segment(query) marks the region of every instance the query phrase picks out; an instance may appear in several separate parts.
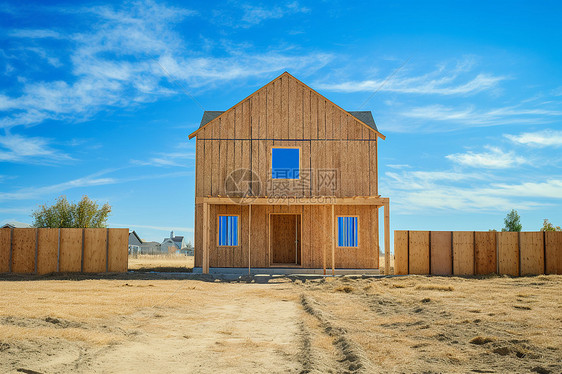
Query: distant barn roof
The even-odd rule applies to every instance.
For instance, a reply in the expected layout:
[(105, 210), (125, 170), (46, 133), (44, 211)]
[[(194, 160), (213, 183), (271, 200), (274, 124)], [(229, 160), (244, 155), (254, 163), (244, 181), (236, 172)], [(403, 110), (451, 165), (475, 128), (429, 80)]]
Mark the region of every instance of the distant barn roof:
[[(349, 111), (347, 112), (373, 129), (378, 132), (378, 130), (371, 111)], [(203, 127), (205, 125), (209, 122), (213, 120), (226, 111), (205, 111), (202, 118), (199, 128)]]

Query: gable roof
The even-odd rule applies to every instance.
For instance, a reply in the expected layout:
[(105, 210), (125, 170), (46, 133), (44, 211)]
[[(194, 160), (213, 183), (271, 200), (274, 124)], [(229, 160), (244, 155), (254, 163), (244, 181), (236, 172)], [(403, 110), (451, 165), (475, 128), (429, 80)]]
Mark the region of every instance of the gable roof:
[[(347, 112), (357, 119), (373, 129), (378, 132), (378, 130), (371, 111), (349, 111)], [(201, 120), (199, 128), (201, 128), (225, 112), (226, 111), (205, 111)]]
[(137, 237), (135, 238), (141, 243), (143, 243), (143, 241), (134, 230), (133, 231), (129, 233), (129, 237), (131, 234), (135, 236), (133, 237)]
[(34, 227), (32, 225), (16, 221), (10, 221), (6, 223), (0, 228), (30, 228)]
[(224, 114), (230, 111), (274, 82), (284, 76), (288, 76), (295, 80), (300, 84), (319, 95), (324, 99), (342, 111), (351, 115), (357, 119), (361, 124), (376, 132), (377, 136), (384, 140), (385, 136), (379, 132), (370, 111), (356, 111), (350, 112), (345, 110), (305, 84), (287, 72), (285, 72), (270, 82), (236, 104), (226, 111), (205, 111), (202, 118), (199, 128), (190, 134), (187, 138), (192, 139), (200, 131), (216, 119), (220, 117)]

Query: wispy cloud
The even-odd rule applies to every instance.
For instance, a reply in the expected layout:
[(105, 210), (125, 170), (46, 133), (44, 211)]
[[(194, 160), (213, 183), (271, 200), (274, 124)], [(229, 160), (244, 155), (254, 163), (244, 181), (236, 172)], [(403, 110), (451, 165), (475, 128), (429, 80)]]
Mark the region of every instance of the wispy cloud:
[(404, 213), (414, 213), (430, 209), (470, 212), (506, 211), (515, 207), (519, 209), (534, 209), (550, 205), (556, 200), (562, 200), (562, 178), (554, 178), (539, 182), (527, 182), (511, 184), (507, 183), (487, 182), (492, 177), (473, 173), (464, 174), (456, 172), (405, 172), (399, 173), (386, 173), (383, 187), (393, 198), (395, 210)]
[(214, 15), (213, 20), (215, 24), (235, 28), (249, 28), (260, 24), (267, 20), (280, 19), (284, 17), (301, 13), (309, 13), (310, 9), (301, 5), (296, 1), (283, 4), (277, 3), (274, 5), (258, 5), (247, 3), (242, 4), (238, 7), (230, 9), (216, 9), (213, 13)]
[(540, 131), (522, 133), (518, 135), (504, 134), (504, 138), (505, 137), (514, 143), (537, 147), (545, 147), (552, 146), (557, 147), (562, 146), (562, 131), (552, 130), (544, 130)]
[(127, 227), (132, 229), (136, 229), (140, 228), (145, 229), (149, 229), (161, 231), (165, 231), (170, 232), (171, 230), (178, 231), (190, 232), (194, 232), (194, 229), (192, 227), (188, 227), (168, 226), (169, 227), (163, 226), (141, 225), (136, 224), (132, 224), (118, 223), (110, 222), (110, 226)]
[(415, 76), (409, 76), (403, 73), (399, 72), (387, 81), (387, 77), (357, 81), (346, 81), (338, 83), (316, 83), (315, 87), (326, 90), (342, 92), (362, 92), (379, 90), (385, 92), (392, 92), (409, 94), (454, 95), (460, 95), (473, 94), (492, 89), (497, 87), (498, 83), (508, 78), (488, 73), (479, 73), (470, 77), (466, 77), (467, 73), (472, 69), (473, 64), (466, 61), (460, 61), (455, 66), (449, 67), (443, 64), (433, 71), (426, 74)]
[(189, 162), (195, 159), (195, 154), (192, 152), (173, 152), (169, 153), (159, 153), (158, 155), (147, 160), (138, 160), (134, 159), (130, 162), (136, 165), (148, 166), (163, 167), (187, 167), (191, 168), (193, 166), (193, 162)]
[[(96, 6), (51, 10), (67, 17), (75, 17), (96, 27), (85, 27), (83, 32), (77, 33), (39, 29), (27, 29), (11, 30), (11, 38), (29, 40), (49, 38), (60, 38), (62, 44), (56, 46), (59, 60), (49, 60), (49, 50), (39, 50), (51, 66), (62, 68), (71, 73), (63, 80), (39, 81), (23, 79), (16, 93), (0, 92), (0, 111), (6, 112), (0, 119), (0, 127), (29, 126), (48, 120), (83, 121), (110, 107), (129, 107), (178, 93), (169, 76), (158, 65), (162, 66), (176, 79), (186, 84), (191, 89), (207, 89), (216, 82), (262, 76), (286, 69), (319, 69), (332, 58), (327, 54), (310, 52), (302, 54), (291, 51), (268, 51), (252, 53), (243, 48), (232, 50), (226, 47), (212, 56), (203, 55), (187, 49), (185, 37), (175, 30), (176, 25), (197, 14), (192, 10), (159, 4), (148, 0), (116, 6)], [(248, 4), (248, 19), (258, 20), (270, 14)], [(295, 3), (291, 3), (282, 7), (282, 12), (301, 12), (306, 10)], [(25, 76), (24, 70), (11, 72)], [(37, 65), (36, 57), (29, 65)]]
[(501, 169), (509, 168), (529, 163), (529, 160), (524, 157), (517, 156), (514, 151), (504, 152), (499, 148), (490, 146), (486, 146), (487, 151), (485, 152), (477, 153), (470, 151), (466, 153), (459, 153), (447, 155), (446, 158), (458, 164), (465, 166), (476, 168)]
[(64, 153), (50, 147), (50, 140), (45, 138), (37, 137), (26, 137), (19, 135), (6, 134), (5, 136), (0, 136), (0, 162), (10, 162), (44, 164), (48, 164), (59, 163), (72, 160), (70, 156)]

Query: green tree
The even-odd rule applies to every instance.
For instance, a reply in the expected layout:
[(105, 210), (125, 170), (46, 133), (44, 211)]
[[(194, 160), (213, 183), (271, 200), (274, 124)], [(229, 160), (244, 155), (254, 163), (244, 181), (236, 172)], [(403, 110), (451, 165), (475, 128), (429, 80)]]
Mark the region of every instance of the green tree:
[(539, 230), (542, 231), (562, 231), (561, 227), (559, 226), (555, 226), (551, 223), (550, 223), (548, 219), (544, 219), (543, 223), (543, 227)]
[(110, 205), (107, 203), (100, 207), (97, 202), (93, 201), (84, 195), (80, 201), (76, 203), (69, 203), (65, 196), (60, 196), (53, 205), (42, 205), (36, 210), (32, 212), (32, 218), (34, 219), (33, 226), (41, 228), (101, 228), (106, 227), (107, 220), (111, 209)]
[(504, 220), (505, 226), (502, 230), (502, 232), (508, 231), (513, 232), (519, 232), (522, 230), (522, 226), (520, 222), (520, 217), (517, 212), (517, 211), (513, 209), (509, 212)]

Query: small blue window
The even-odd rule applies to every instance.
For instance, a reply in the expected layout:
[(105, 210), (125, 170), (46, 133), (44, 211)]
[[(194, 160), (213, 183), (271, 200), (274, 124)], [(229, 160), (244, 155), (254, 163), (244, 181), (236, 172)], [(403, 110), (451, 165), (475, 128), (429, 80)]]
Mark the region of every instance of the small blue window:
[(238, 246), (238, 216), (228, 216), (219, 216), (219, 246)]
[(300, 149), (296, 148), (272, 148), (272, 179), (299, 179), (300, 155)]
[(358, 247), (358, 217), (338, 217), (338, 247)]

